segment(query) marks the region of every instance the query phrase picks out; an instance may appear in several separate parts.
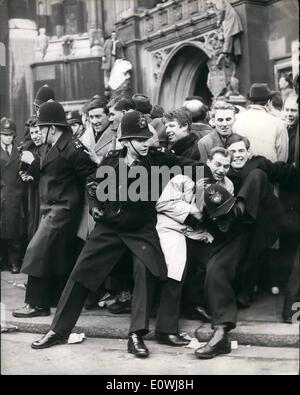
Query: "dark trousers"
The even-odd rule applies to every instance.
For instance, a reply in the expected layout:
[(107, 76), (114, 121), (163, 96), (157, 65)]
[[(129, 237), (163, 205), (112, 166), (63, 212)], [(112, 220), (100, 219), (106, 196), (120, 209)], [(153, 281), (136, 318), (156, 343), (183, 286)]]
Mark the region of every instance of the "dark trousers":
[(58, 276), (47, 278), (39, 278), (31, 276), (28, 276), (25, 298), (25, 303), (35, 306), (47, 308), (56, 307), (61, 294), (63, 290), (67, 280), (68, 276)]
[(20, 238), (16, 238), (14, 239), (0, 239), (1, 253), (1, 266), (3, 269), (6, 265), (9, 269), (10, 268), (14, 265), (20, 268), (22, 263), (23, 253), (23, 249), (22, 242)]
[(211, 256), (213, 249), (212, 244), (207, 244), (203, 242), (187, 238), (187, 272), (183, 287), (183, 301), (184, 309), (187, 313), (191, 311), (197, 306), (205, 307), (206, 303), (204, 297), (204, 287), (206, 271), (206, 267), (209, 260)]
[[(134, 285), (131, 312), (131, 325), (128, 333), (134, 332), (144, 336), (148, 331), (149, 329), (149, 320), (152, 297), (155, 282), (155, 278), (141, 261), (135, 256), (133, 257)], [(58, 305), (55, 316), (51, 325), (51, 329), (56, 333), (62, 336), (68, 336), (74, 327), (78, 319), (89, 291), (90, 290), (74, 280), (70, 277), (63, 292)]]
[(283, 310), (283, 315), (284, 319), (290, 319), (296, 310), (292, 310), (293, 304), (296, 302), (300, 302), (300, 272), (299, 251), (300, 247), (298, 243), (297, 253), (294, 260), (294, 264), (288, 281), (284, 303)]
[(260, 269), (260, 259), (270, 246), (275, 242), (279, 235), (280, 226), (279, 221), (280, 212), (272, 212), (272, 207), (267, 200), (273, 199), (274, 204), (278, 203), (275, 207), (279, 208), (279, 201), (273, 194), (269, 195), (270, 189), (270, 185), (266, 174), (262, 170), (254, 169), (246, 178), (237, 196), (244, 200), (246, 206), (245, 217), (249, 219), (249, 224), (253, 219), (250, 236), (247, 256), (240, 268), (239, 279), (239, 293), (251, 296), (254, 288), (258, 280)]
[(205, 294), (205, 298), (209, 312), (212, 318), (212, 327), (222, 324), (227, 325), (228, 329), (233, 329), (236, 325), (237, 309), (234, 285), (239, 264), (245, 256), (247, 249), (248, 239), (249, 235), (246, 229), (223, 241), (221, 245), (215, 247), (214, 251), (211, 258), (208, 262), (204, 288)]

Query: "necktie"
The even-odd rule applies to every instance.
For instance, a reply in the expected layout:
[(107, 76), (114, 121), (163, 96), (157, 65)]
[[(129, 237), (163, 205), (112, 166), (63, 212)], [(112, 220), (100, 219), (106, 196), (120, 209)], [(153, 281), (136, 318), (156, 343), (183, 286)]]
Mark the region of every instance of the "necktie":
[(8, 147), (8, 145), (6, 145), (5, 148), (6, 154), (7, 152), (8, 157), (10, 157), (10, 153)]

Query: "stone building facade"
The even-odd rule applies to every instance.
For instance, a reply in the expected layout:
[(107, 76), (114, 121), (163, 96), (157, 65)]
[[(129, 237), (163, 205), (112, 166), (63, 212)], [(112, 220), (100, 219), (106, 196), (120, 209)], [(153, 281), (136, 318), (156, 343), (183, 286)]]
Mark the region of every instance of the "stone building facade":
[[(1, 116), (8, 115), (16, 120), (18, 128), (18, 138), (22, 139), (24, 121), (31, 114), (33, 97), (40, 86), (47, 83), (54, 88), (57, 100), (63, 102), (66, 110), (80, 107), (84, 101), (95, 94), (104, 93), (103, 71), (101, 67), (104, 43), (113, 30), (117, 30), (119, 39), (124, 44), (126, 59), (132, 64), (131, 79), (132, 91), (147, 94), (154, 103), (159, 103), (167, 109), (179, 106), (187, 95), (199, 95), (209, 101), (225, 87), (224, 93), (246, 96), (251, 82), (268, 82), (272, 88), (277, 88), (280, 73), (297, 70), (299, 45), (298, 28), (298, 0), (226, 0), (232, 5), (242, 24), (243, 31), (240, 35), (242, 54), (239, 60), (223, 67), (216, 67), (216, 51), (220, 51), (216, 14), (208, 11), (207, 0), (171, 0), (167, 1), (139, 0), (1, 0), (0, 5), (0, 41), (3, 45), (0, 61), (0, 92)], [(7, 60), (3, 66), (3, 51)]]

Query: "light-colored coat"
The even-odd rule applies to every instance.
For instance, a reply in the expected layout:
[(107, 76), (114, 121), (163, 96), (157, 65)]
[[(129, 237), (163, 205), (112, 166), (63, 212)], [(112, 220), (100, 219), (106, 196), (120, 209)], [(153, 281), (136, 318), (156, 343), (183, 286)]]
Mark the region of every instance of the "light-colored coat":
[[(193, 205), (195, 209), (195, 183), (188, 177), (184, 175), (177, 175), (168, 182), (161, 195), (156, 205), (157, 214), (157, 223), (156, 228), (159, 236), (161, 247), (163, 251), (168, 271), (168, 277), (181, 282), (186, 263), (187, 255), (186, 237), (196, 240), (211, 243), (214, 237), (203, 228), (194, 230), (189, 226), (184, 223), (187, 217), (190, 213)], [(232, 182), (226, 177), (221, 184), (224, 187), (232, 194), (234, 190)], [(203, 206), (197, 209), (201, 216), (202, 214)]]

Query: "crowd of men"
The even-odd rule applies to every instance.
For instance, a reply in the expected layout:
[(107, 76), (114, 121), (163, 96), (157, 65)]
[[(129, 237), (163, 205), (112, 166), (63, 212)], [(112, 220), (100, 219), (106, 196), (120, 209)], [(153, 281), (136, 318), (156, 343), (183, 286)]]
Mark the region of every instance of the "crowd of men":
[[(255, 83), (250, 88), (247, 107), (237, 107), (222, 99), (215, 100), (210, 109), (199, 96), (186, 97), (181, 108), (165, 112), (161, 106), (152, 104), (147, 96), (138, 93), (130, 97), (115, 97), (109, 101), (98, 95), (90, 99), (80, 111), (66, 113), (49, 86), (39, 88), (34, 102), (35, 114), (26, 122), (25, 139), (20, 145), (15, 142), (16, 128), (12, 119), (1, 118), (1, 267), (15, 273), (23, 272), (28, 275), (24, 306), (13, 310), (14, 317), (27, 318), (51, 315), (50, 307), (57, 307), (49, 332), (31, 345), (35, 350), (66, 342), (83, 308), (92, 308), (107, 297), (108, 293), (115, 295), (114, 302), (107, 306), (112, 313), (132, 312), (127, 351), (139, 357), (147, 357), (150, 353), (142, 338), (148, 333), (150, 315), (156, 316), (155, 336), (158, 342), (172, 346), (184, 346), (190, 342), (180, 334), (179, 319), (181, 313), (198, 321), (210, 322), (214, 331), (210, 340), (194, 352), (197, 358), (208, 359), (231, 351), (228, 332), (236, 326), (238, 308), (250, 307), (258, 285), (267, 284), (274, 294), (279, 292), (279, 268), (284, 266), (286, 292), (283, 316), (285, 322), (292, 322), (292, 306), (299, 298), (299, 144), (297, 83), (290, 95), (283, 100), (278, 92), (271, 91), (267, 84)], [(164, 183), (159, 178), (153, 183), (153, 173), (175, 168), (181, 170)], [(153, 188), (159, 193), (153, 200)], [(184, 171), (188, 166), (190, 173)]]

